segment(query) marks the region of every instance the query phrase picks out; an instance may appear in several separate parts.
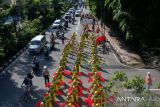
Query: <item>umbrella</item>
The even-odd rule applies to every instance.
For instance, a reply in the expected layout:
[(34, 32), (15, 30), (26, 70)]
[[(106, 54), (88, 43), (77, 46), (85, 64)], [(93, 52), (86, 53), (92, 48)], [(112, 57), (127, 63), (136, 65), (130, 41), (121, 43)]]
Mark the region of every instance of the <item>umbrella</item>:
[(105, 42), (106, 40), (106, 36), (100, 36), (96, 38), (96, 44), (98, 44), (102, 42)]

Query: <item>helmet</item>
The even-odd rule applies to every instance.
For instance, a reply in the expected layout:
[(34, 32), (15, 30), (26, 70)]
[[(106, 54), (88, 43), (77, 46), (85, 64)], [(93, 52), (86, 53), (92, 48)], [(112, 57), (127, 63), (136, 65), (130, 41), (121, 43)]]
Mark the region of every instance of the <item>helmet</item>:
[(36, 57), (37, 56), (34, 56), (34, 60)]
[(47, 69), (47, 66), (44, 66), (44, 69)]
[(150, 75), (150, 72), (147, 72), (147, 75)]

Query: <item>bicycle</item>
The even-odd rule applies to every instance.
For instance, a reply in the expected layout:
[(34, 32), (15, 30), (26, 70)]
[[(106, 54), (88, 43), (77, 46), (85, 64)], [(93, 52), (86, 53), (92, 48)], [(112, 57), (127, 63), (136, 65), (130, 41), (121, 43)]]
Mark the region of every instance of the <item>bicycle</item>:
[(32, 98), (34, 97), (31, 95), (31, 86), (29, 85), (24, 85), (26, 86), (21, 86), (24, 90), (25, 91), (24, 94), (24, 101), (27, 102)]

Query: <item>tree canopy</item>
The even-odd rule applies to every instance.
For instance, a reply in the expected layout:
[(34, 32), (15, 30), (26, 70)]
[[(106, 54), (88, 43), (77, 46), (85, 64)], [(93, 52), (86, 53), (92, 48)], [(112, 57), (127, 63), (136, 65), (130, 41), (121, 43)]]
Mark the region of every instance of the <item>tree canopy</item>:
[[(104, 22), (117, 26), (121, 33), (123, 33), (123, 36), (128, 44), (135, 44), (137, 49), (138, 50), (142, 49), (147, 48), (159, 47), (160, 41), (160, 36), (159, 27), (158, 27), (160, 23), (159, 18), (160, 20), (160, 11), (159, 9), (160, 5), (160, 1), (158, 0), (153, 0), (155, 1), (149, 0), (103, 0), (100, 1), (96, 0), (87, 0), (88, 3), (91, 11), (98, 17), (100, 18), (102, 17)], [(105, 11), (105, 16), (102, 16), (100, 11), (101, 11), (102, 8), (103, 15)]]

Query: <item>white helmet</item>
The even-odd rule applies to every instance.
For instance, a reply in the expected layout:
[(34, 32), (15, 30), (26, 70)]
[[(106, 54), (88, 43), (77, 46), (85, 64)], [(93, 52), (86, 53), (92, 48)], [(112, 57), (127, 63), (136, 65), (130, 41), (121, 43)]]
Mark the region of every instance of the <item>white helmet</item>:
[(150, 75), (150, 72), (147, 72), (147, 75)]
[(47, 69), (47, 66), (44, 66), (44, 69)]

